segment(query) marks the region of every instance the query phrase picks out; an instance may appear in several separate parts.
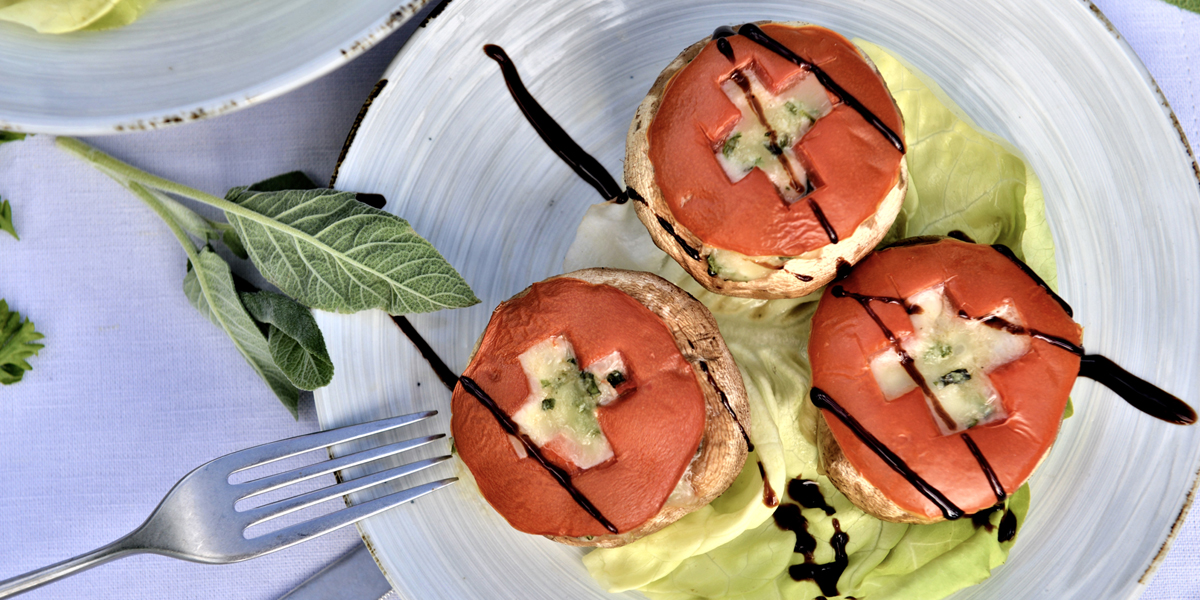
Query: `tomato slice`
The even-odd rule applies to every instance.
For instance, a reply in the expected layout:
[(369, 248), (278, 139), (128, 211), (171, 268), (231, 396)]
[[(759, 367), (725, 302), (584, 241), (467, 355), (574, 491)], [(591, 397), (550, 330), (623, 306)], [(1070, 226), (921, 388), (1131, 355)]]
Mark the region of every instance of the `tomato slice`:
[[(540, 449), (549, 462), (570, 473), (571, 483), (621, 533), (634, 529), (658, 513), (695, 456), (705, 429), (705, 398), (692, 370), (661, 318), (617, 288), (563, 277), (533, 284), (527, 292), (502, 304), (495, 310), (474, 357), (463, 375), (475, 381), (510, 418), (518, 413), (531, 397), (530, 381), (519, 357), (536, 346), (560, 337), (570, 342), (579, 368), (602, 363), (615, 353), (623, 359), (622, 376), (613, 379), (620, 396), (595, 408), (597, 421), (613, 451), (612, 459), (582, 470), (548, 444)], [(453, 393), (451, 427), (456, 449), (474, 476), (484, 497), (514, 528), (532, 534), (573, 537), (605, 535), (611, 533), (585, 509), (533, 457), (523, 456), (488, 408), (460, 386)]]
[[(947, 239), (936, 242), (895, 247), (876, 252), (857, 265), (848, 277), (829, 285), (816, 312), (809, 347), (814, 374), (813, 383), (916, 474), (967, 515), (995, 505), (999, 495), (987, 473), (989, 467), (1004, 493), (1012, 494), (1027, 479), (1053, 444), (1080, 364), (1082, 328), (1072, 320), (1064, 304), (1010, 256), (995, 248)], [(871, 367), (872, 359), (916, 339), (910, 299), (939, 287), (955, 308), (951, 319), (980, 324), (1012, 335), (1029, 337), (1028, 351), (984, 374), (1002, 402), (1003, 418), (948, 433), (942, 418), (931, 407), (927, 391), (937, 395), (936, 384), (924, 391), (919, 386), (888, 401)], [(913, 481), (894, 468), (829, 410), (824, 411), (825, 420), (847, 459), (862, 476), (905, 511), (934, 521), (945, 514)], [(952, 386), (968, 378), (957, 370), (940, 384)], [(972, 442), (982, 459), (973, 454)]]
[[(740, 145), (766, 143), (740, 137), (739, 129), (749, 117), (732, 102), (728, 82), (749, 78), (761, 83), (768, 95), (783, 96), (816, 75), (742, 35), (720, 38), (733, 60), (718, 48), (718, 40), (711, 41), (669, 84), (648, 132), (649, 152), (656, 182), (677, 221), (709, 245), (753, 256), (797, 256), (830, 244), (832, 237), (847, 238), (873, 213), (898, 180), (903, 153), (857, 110), (826, 91), (832, 108), (815, 119), (799, 138), (787, 140), (801, 174), (811, 191), (799, 201), (789, 201), (768, 176), (766, 167), (754, 168), (735, 182), (720, 162), (719, 155)], [(766, 34), (827, 73), (833, 81), (902, 139), (903, 120), (882, 79), (849, 41), (835, 32), (816, 26), (795, 27), (781, 24), (765, 24), (760, 27)]]

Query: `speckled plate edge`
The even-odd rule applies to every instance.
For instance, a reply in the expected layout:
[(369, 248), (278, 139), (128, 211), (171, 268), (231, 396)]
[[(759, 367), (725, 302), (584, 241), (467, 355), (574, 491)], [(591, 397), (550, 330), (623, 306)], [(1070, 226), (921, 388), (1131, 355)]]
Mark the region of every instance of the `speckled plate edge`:
[(60, 125), (0, 119), (0, 130), (30, 133), (82, 136), (153, 130), (228, 114), (285, 94), (317, 79), (333, 71), (369, 50), (417, 14), (429, 4), (437, 4), (442, 0), (402, 0), (392, 11), (349, 39), (312, 60), (274, 77), (267, 79), (266, 84), (172, 108), (116, 118), (98, 118), (96, 122)]
[[(1177, 133), (1184, 151), (1190, 159), (1197, 186), (1200, 187), (1200, 164), (1176, 115), (1155, 79), (1133, 49), (1115, 28), (1103, 11), (1090, 0), (1077, 0), (1089, 9), (1091, 13), (1106, 29), (1121, 49), (1131, 60), (1158, 100), (1161, 109)], [(1200, 485), (1200, 471), (1193, 473), (1191, 487), (1170, 530), (1160, 546), (1159, 550), (1138, 580), (1138, 584), (1146, 584), (1167, 555), (1189, 513)], [(387, 78), (378, 81), (364, 102), (345, 140), (329, 183), (330, 189), (335, 186), (340, 169), (356, 137), (360, 125), (367, 114), (373, 102), (387, 83)], [(360, 525), (356, 525), (367, 548), (385, 576), (396, 587), (391, 574), (384, 568), (371, 538)], [(406, 43), (384, 72), (391, 72), (393, 68), (404, 56), (410, 45)], [(433, 21), (441, 11), (452, 0), (445, 0), (444, 4), (425, 21)]]

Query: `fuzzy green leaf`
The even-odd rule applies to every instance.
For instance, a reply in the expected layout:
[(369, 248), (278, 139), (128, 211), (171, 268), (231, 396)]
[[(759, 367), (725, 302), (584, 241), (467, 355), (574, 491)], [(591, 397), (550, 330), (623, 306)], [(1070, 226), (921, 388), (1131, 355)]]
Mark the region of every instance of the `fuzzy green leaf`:
[(257, 192), (235, 187), (226, 199), (256, 214), (227, 210), (226, 215), (263, 277), (306, 306), (334, 312), (349, 313), (375, 308), (397, 315), (468, 306), (479, 302), (464, 280), (428, 241), (419, 236), (404, 219), (356, 201), (356, 193), (324, 189), (297, 191)]
[(8, 142), (17, 141), (25, 139), (28, 134), (0, 130), (0, 144)]
[(221, 239), (228, 249), (237, 257), (243, 259), (248, 259), (249, 255), (245, 247), (242, 243), (235, 230), (230, 226), (223, 224)]
[(227, 262), (207, 247), (199, 251), (184, 280), (184, 291), (191, 303), (212, 322), (223, 329), (246, 360), (264, 380), (287, 409), (296, 417), (299, 391), (275, 363), (265, 336), (243, 306), (236, 290), (232, 274)]
[(289, 297), (270, 291), (259, 291), (252, 293), (241, 293), (240, 298), (251, 316), (258, 322), (268, 324), (268, 346), (275, 363), (296, 387), (306, 390), (313, 390), (328, 384), (332, 379), (334, 367), (326, 349), (322, 334), (309, 310)]
[(12, 220), (12, 209), (9, 200), (3, 200), (0, 204), (0, 230), (7, 232), (18, 240), (20, 239), (15, 230)]
[(21, 380), (24, 373), (32, 368), (26, 360), (37, 353), (45, 346), (34, 342), (45, 337), (36, 331), (33, 323), (27, 318), (23, 320), (18, 312), (9, 310), (6, 300), (0, 300), (0, 384), (9, 385)]
[(1200, 0), (1164, 0), (1167, 2), (1178, 7), (1198, 13), (1200, 13)]

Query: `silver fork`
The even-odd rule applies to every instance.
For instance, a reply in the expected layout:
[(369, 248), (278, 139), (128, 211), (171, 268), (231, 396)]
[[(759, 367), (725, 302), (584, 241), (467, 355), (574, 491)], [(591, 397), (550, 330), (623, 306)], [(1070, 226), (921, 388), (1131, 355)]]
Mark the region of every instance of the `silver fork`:
[(228, 483), (232, 474), (310, 451), (400, 428), (436, 415), (434, 410), (333, 429), (265, 444), (223, 456), (198, 467), (180, 480), (170, 491), (147, 520), (132, 533), (92, 552), (0, 582), (0, 599), (12, 596), (118, 558), (139, 553), (154, 553), (195, 562), (221, 564), (242, 561), (295, 545), (417, 498), (453, 483), (457, 478), (444, 479), (396, 492), (247, 540), (247, 528), (285, 514), (420, 471), (451, 458), (447, 455), (414, 462), (244, 511), (236, 511), (235, 503), (285, 486), (403, 452), (445, 437), (443, 433), (390, 444), (242, 483)]

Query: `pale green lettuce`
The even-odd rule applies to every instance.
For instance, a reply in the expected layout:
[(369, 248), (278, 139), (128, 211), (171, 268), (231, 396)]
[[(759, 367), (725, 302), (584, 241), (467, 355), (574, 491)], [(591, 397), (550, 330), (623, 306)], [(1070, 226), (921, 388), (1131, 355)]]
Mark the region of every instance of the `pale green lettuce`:
[(155, 0), (0, 0), (0, 21), (10, 21), (30, 27), (41, 33), (58, 34), (81, 30), (102, 30), (124, 26), (136, 20)]
[[(655, 272), (680, 285), (710, 308), (744, 378), (751, 408), (751, 437), (756, 447), (734, 484), (717, 500), (663, 530), (624, 547), (594, 550), (582, 559), (592, 576), (608, 591), (638, 590), (654, 600), (726, 599), (731, 600), (813, 599), (822, 593), (814, 582), (791, 580), (786, 567), (803, 562), (803, 556), (793, 552), (795, 535), (776, 527), (763, 500), (763, 484), (757, 465), (761, 461), (770, 486), (783, 496), (788, 481), (797, 477), (817, 481), (827, 502), (837, 510), (831, 517), (818, 509), (803, 509), (809, 530), (818, 542), (814, 560), (821, 564), (833, 561), (834, 518), (848, 537), (849, 564), (838, 583), (839, 593), (861, 599), (936, 599), (981, 581), (1005, 559), (1012, 542), (999, 544), (995, 530), (974, 527), (970, 519), (920, 526), (884, 522), (863, 513), (836, 490), (819, 468), (814, 429), (819, 412), (807, 399), (812, 380), (806, 346), (817, 297), (773, 301), (730, 298), (705, 291), (653, 244), (630, 204), (593, 205), (581, 223), (564, 265), (566, 271), (593, 266), (606, 266)], [(910, 182), (902, 213), (888, 239), (962, 231), (980, 243), (1005, 243), (1051, 284), (1055, 281), (1054, 252), (1037, 178), (1014, 147), (976, 128), (937, 86), (878, 47), (859, 42), (879, 68), (904, 114)], [(1030, 499), (1027, 486), (1010, 497), (1009, 507), (1023, 524)], [(1002, 516), (999, 511), (991, 517), (994, 526)]]

